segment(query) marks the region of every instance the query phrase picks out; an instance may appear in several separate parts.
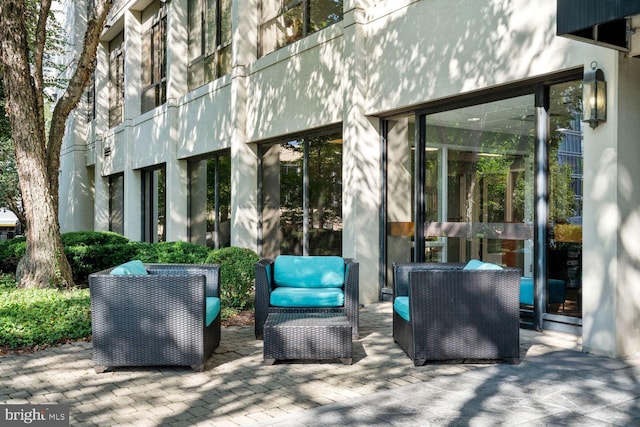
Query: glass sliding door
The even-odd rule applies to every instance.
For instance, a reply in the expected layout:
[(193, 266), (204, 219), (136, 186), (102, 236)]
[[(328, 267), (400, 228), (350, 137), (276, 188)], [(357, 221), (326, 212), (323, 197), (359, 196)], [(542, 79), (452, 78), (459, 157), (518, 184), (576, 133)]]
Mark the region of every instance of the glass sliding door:
[(388, 121), (387, 144), (387, 234), (386, 247), (388, 272), (393, 261), (465, 262), (473, 258), (521, 269), (525, 275), (532, 275), (534, 125), (533, 116), (534, 100), (532, 94), (468, 107), (419, 116), (417, 126), (415, 116), (398, 117)]
[(549, 210), (547, 243), (548, 269), (548, 278), (546, 319), (555, 319), (555, 314), (575, 318), (582, 318), (582, 289), (581, 282), (582, 260), (582, 245), (583, 145), (581, 117), (581, 81), (574, 81), (550, 86), (550, 130), (549, 153)]
[[(536, 325), (568, 331), (580, 323), (581, 312), (582, 230), (582, 176), (583, 150), (581, 121), (581, 81), (575, 80), (556, 84), (532, 86), (530, 93), (453, 109), (388, 118), (384, 123), (386, 183), (385, 192), (386, 237), (385, 242), (386, 284), (383, 294), (390, 293), (392, 262), (440, 262), (463, 263), (477, 259), (507, 267), (518, 268), (521, 272), (521, 313)], [(534, 200), (540, 200), (540, 210), (536, 212)], [(549, 104), (549, 110), (536, 106)], [(536, 120), (545, 121), (537, 127)]]
[(533, 235), (533, 167), (534, 151), (533, 94), (484, 104), (421, 116), (424, 135), (425, 169), (424, 175), (425, 213), (424, 223), (425, 259), (447, 262), (466, 262), (471, 259), (478, 259), (504, 266), (520, 268), (524, 274), (532, 274), (531, 252)]

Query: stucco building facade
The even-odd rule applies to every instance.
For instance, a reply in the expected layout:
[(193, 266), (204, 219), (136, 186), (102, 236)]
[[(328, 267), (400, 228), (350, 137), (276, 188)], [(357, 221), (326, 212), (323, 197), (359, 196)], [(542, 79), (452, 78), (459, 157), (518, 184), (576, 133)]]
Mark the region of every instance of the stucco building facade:
[[(640, 225), (640, 119), (640, 59), (624, 50), (587, 43), (556, 35), (557, 5), (555, 0), (444, 1), (440, 0), (306, 0), (293, 2), (249, 0), (131, 1), (116, 1), (98, 51), (96, 74), (84, 100), (69, 120), (62, 154), (60, 216), (62, 230), (114, 230), (134, 240), (191, 241), (217, 247), (230, 245), (251, 248), (264, 257), (283, 253), (343, 255), (360, 262), (360, 300), (365, 304), (390, 297), (392, 261), (462, 262), (477, 258), (519, 268), (536, 283), (535, 300), (529, 312), (534, 327), (567, 331), (581, 336), (585, 351), (619, 357), (640, 350), (640, 246), (636, 235)], [(602, 70), (606, 80), (607, 118), (594, 129), (582, 121), (582, 79), (592, 67)], [(81, 40), (87, 11), (71, 1), (66, 10), (73, 43)], [(561, 301), (547, 287), (553, 278), (563, 283)]]

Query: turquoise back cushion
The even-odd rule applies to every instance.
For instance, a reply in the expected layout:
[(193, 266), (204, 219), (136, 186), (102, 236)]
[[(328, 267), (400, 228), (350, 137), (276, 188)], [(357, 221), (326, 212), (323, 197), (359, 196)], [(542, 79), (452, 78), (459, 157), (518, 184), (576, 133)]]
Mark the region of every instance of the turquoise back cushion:
[(405, 321), (410, 322), (409, 299), (409, 297), (405, 296), (399, 296), (394, 299), (393, 307), (396, 313), (402, 317)]
[(343, 258), (338, 256), (303, 256), (281, 255), (275, 258), (274, 267), (274, 281), (277, 286), (283, 286), (301, 288), (338, 288), (343, 286), (344, 282), (344, 271), (345, 267)]
[(307, 288), (285, 287), (278, 287), (270, 293), (270, 306), (283, 307), (340, 307), (344, 306), (344, 294), (341, 288)]
[(464, 266), (463, 270), (500, 270), (504, 269), (500, 266), (492, 263), (484, 262), (476, 259), (472, 259)]
[(117, 275), (147, 275), (148, 273), (143, 264), (140, 260), (133, 260), (126, 263), (120, 265), (116, 267), (111, 270), (110, 274)]

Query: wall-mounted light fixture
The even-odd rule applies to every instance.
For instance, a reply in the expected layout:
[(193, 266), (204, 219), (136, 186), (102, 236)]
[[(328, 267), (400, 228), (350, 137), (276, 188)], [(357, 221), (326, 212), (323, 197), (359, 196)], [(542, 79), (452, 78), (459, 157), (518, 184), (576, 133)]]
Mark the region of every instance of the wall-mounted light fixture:
[(597, 68), (597, 61), (591, 62), (591, 70), (584, 73), (583, 86), (583, 96), (582, 100), (583, 108), (583, 121), (588, 123), (593, 130), (602, 122), (606, 122), (606, 84), (603, 71)]

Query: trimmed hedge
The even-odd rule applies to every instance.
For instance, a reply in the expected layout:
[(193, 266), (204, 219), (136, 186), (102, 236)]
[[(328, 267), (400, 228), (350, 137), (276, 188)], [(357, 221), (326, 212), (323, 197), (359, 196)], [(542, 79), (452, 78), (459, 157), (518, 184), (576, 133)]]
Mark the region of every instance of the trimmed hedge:
[(255, 283), (255, 265), (259, 258), (255, 252), (249, 249), (236, 247), (228, 247), (211, 251), (205, 262), (217, 264), (221, 264), (221, 303), (222, 307), (230, 307), (238, 311), (253, 308)]

